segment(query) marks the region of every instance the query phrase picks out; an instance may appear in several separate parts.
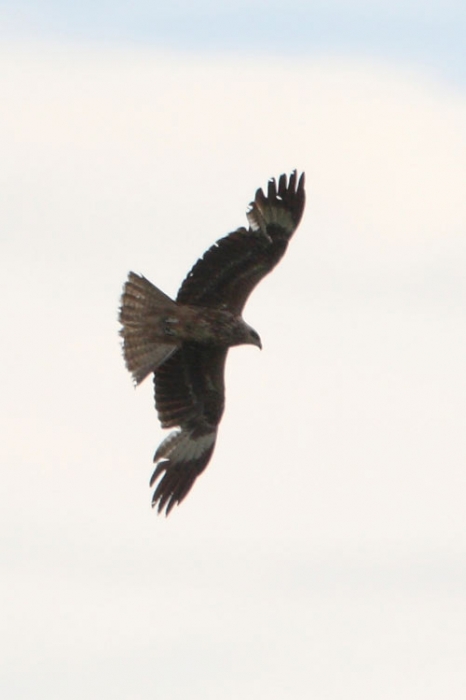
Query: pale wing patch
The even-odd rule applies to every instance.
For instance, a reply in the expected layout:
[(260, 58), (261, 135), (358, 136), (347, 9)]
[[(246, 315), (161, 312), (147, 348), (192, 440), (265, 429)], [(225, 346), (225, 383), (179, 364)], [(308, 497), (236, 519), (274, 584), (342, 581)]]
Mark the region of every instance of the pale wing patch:
[(295, 227), (295, 223), (290, 212), (282, 207), (272, 206), (268, 206), (262, 213), (266, 224), (273, 224), (281, 227), (288, 231), (292, 231)]
[(268, 225), (275, 225), (280, 227), (289, 232), (293, 231), (296, 225), (292, 215), (289, 211), (281, 206), (268, 205), (264, 207), (260, 207), (257, 202), (254, 202), (251, 208), (247, 213), (247, 218), (251, 228), (254, 231), (261, 231), (269, 237), (266, 230)]
[(194, 437), (191, 431), (181, 431), (177, 430), (168, 435), (158, 448), (154, 456), (154, 462), (168, 458), (174, 462), (187, 462), (196, 461), (206, 452), (211, 448), (215, 441), (216, 437), (216, 431)]
[(182, 436), (181, 429), (177, 429), (169, 434), (162, 442), (157, 449), (154, 456), (153, 461), (156, 462), (163, 458), (167, 458), (174, 449)]

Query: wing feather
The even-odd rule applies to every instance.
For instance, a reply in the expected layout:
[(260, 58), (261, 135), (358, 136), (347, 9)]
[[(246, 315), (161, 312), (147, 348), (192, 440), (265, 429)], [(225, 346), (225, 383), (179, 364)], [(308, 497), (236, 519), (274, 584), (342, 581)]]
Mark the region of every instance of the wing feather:
[(194, 266), (184, 281), (177, 295), (177, 302), (195, 305), (226, 308), (235, 313), (241, 312), (251, 292), (258, 282), (275, 267), (285, 252), (290, 239), (300, 222), (305, 205), (304, 174), (298, 179), (295, 170), (287, 181), (286, 175), (279, 176), (278, 186), (274, 178), (269, 181), (266, 196), (262, 189), (258, 190), (247, 214), (250, 228), (240, 228), (215, 243)]
[(227, 353), (227, 349), (208, 348), (192, 345), (185, 345), (154, 372), (155, 396), (156, 407), (162, 427), (178, 427), (161, 444), (154, 455), (155, 469), (150, 482), (151, 487), (159, 479), (152, 500), (152, 505), (157, 507), (159, 512), (166, 508), (166, 514), (187, 495), (197, 477), (204, 471), (212, 455), (215, 445), (218, 426), (224, 410), (224, 367)]

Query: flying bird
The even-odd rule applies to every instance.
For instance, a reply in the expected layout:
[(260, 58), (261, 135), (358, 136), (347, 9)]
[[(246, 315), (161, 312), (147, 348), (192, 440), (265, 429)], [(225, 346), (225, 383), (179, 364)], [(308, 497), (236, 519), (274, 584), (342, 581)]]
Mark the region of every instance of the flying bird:
[(289, 241), (300, 222), (305, 204), (304, 173), (298, 178), (295, 170), (288, 179), (285, 174), (268, 182), (267, 195), (259, 188), (247, 212), (248, 228), (242, 227), (219, 240), (198, 260), (183, 282), (174, 301), (141, 275), (130, 272), (123, 289), (119, 316), (125, 363), (137, 386), (150, 374), (154, 373), (155, 405), (162, 428), (176, 428), (161, 443), (154, 455), (155, 470), (150, 481), (151, 487), (158, 481), (151, 503), (161, 512), (165, 508), (166, 515), (185, 498), (197, 478), (206, 468), (214, 451), (218, 428), (224, 409), (224, 368), (229, 347), (247, 343), (261, 348), (260, 336), (242, 318), (242, 310), (252, 290), (275, 266), (285, 253)]

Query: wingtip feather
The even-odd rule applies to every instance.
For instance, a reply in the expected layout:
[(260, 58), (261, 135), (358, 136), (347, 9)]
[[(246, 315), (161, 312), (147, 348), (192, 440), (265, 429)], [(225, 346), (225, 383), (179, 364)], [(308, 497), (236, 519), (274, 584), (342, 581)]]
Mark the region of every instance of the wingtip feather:
[(278, 182), (272, 177), (267, 183), (267, 197), (261, 188), (256, 191), (256, 195), (247, 212), (247, 218), (253, 231), (260, 231), (269, 237), (267, 226), (276, 226), (290, 236), (298, 226), (305, 206), (304, 172), (297, 181), (297, 173), (295, 169), (288, 178), (286, 174), (279, 175)]
[(197, 435), (189, 430), (178, 430), (169, 434), (161, 444), (154, 455), (154, 462), (158, 462), (152, 475), (150, 482), (151, 488), (161, 476), (161, 478), (156, 487), (151, 504), (160, 514), (164, 509), (167, 516), (174, 506), (182, 501), (189, 492), (198, 476), (203, 472), (209, 462), (215, 446), (216, 436), (216, 429)]

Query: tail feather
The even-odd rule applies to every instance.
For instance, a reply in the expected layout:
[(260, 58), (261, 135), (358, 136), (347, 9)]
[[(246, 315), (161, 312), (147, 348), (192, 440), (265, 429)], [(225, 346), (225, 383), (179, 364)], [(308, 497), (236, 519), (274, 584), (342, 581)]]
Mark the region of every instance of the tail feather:
[(134, 273), (130, 272), (123, 290), (119, 319), (122, 326), (120, 333), (123, 339), (123, 354), (127, 368), (132, 374), (136, 384), (142, 382), (149, 374), (157, 369), (179, 346), (179, 341), (175, 338), (171, 338), (165, 323), (165, 319), (176, 318), (177, 304), (145, 278)]

